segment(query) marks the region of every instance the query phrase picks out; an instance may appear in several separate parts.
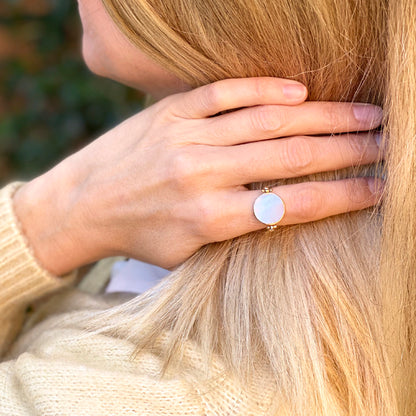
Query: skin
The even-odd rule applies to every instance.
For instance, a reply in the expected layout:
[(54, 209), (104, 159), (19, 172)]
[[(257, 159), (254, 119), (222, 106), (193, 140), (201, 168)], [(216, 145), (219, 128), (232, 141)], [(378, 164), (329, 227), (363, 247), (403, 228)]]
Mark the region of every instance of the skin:
[[(132, 46), (111, 21), (99, 0), (78, 0), (84, 29), (83, 52), (85, 60), (92, 71), (165, 98), (116, 127), (48, 172), (23, 186), (14, 196), (15, 212), (39, 262), (52, 273), (60, 275), (82, 265), (113, 255), (126, 255), (171, 269), (185, 260), (203, 245), (264, 228), (254, 216), (252, 206), (260, 191), (248, 191), (243, 185), (251, 182), (293, 177), (360, 164), (372, 163), (381, 156), (374, 133), (346, 134), (331, 137), (326, 135), (374, 129), (381, 121), (381, 109), (375, 106), (332, 103), (305, 102), (307, 95), (306, 87), (293, 81), (271, 78), (225, 80), (190, 91), (188, 87)], [(345, 212), (366, 208), (376, 203), (380, 198), (381, 186), (370, 177), (330, 182), (304, 183), (273, 188), (285, 200), (286, 210), (282, 225), (312, 221)], [(243, 108), (227, 114), (214, 116), (222, 111)]]
[(155, 63), (126, 39), (106, 12), (100, 0), (78, 0), (79, 11), (83, 27), (82, 49), (84, 60), (91, 71), (98, 75), (106, 77), (147, 93), (158, 99), (174, 93), (188, 90), (191, 88), (178, 78)]

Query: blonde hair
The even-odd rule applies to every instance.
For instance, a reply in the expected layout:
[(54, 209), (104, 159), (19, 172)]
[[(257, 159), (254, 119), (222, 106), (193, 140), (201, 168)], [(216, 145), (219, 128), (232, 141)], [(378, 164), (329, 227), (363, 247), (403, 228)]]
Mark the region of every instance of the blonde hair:
[[(161, 334), (169, 333), (169, 343), (162, 352), (167, 368), (180, 362), (184, 340), (191, 340), (200, 346), (208, 369), (211, 356), (220, 356), (231, 373), (244, 380), (260, 375), (275, 385), (276, 399), (285, 402), (290, 415), (352, 415), (369, 416), (416, 415), (415, 295), (416, 246), (415, 188), (416, 84), (416, 3), (412, 0), (192, 0), (103, 0), (107, 10), (130, 40), (155, 60), (193, 86), (231, 77), (274, 76), (296, 79), (308, 86), (310, 100), (364, 101), (383, 105), (386, 113), (385, 148), (388, 166), (386, 192), (382, 208), (346, 214), (311, 223), (280, 228), (274, 233), (259, 232), (204, 247), (154, 289), (123, 306), (107, 313), (105, 329), (128, 334), (140, 350), (156, 344)], [(324, 180), (364, 174), (364, 169), (357, 168), (310, 176), (299, 180)], [(90, 327), (103, 325), (100, 317)]]

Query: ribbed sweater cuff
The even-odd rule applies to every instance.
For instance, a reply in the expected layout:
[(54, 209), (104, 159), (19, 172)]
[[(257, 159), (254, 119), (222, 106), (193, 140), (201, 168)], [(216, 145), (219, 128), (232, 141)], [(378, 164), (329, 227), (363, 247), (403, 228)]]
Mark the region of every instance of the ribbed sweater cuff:
[(69, 285), (73, 282), (76, 276), (76, 271), (62, 277), (58, 277), (51, 274), (40, 266), (22, 232), (19, 224), (13, 210), (12, 198), (17, 189), (23, 184), (21, 183), (13, 183), (0, 190), (0, 308), (6, 310), (11, 306), (28, 304), (47, 294)]

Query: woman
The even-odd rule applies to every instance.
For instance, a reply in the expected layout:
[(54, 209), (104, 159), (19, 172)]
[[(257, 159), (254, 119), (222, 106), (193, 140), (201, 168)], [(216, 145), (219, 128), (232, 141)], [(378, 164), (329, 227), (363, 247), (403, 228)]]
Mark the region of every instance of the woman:
[[(0, 408), (6, 414), (79, 414), (234, 414), (403, 414), (412, 409), (411, 386), (411, 366), (404, 366), (411, 357), (409, 307), (397, 314), (398, 308), (411, 291), (411, 256), (386, 256), (382, 272), (378, 272), (379, 217), (366, 211), (299, 226), (277, 228), (273, 233), (256, 232), (237, 239), (204, 247), (153, 291), (102, 313), (112, 302), (87, 297), (74, 299), (73, 292), (38, 310), (0, 368), (4, 383)], [(294, 76), (308, 85), (311, 99), (384, 102), (385, 5), (378, 1), (355, 2), (305, 1), (296, 6), (277, 1), (266, 6), (254, 1), (223, 6), (223, 2), (202, 3), (172, 2), (161, 4), (105, 1), (108, 10), (124, 33), (143, 51), (192, 87), (226, 77), (267, 75)], [(294, 224), (346, 211), (346, 199), (352, 208), (363, 208), (378, 199), (370, 179), (345, 179), (364, 174), (359, 168), (295, 180), (291, 185), (279, 180), (277, 189), (288, 207), (282, 225)], [(142, 128), (165, 140), (173, 120), (189, 142), (201, 122), (185, 123), (230, 109), (258, 104), (279, 104), (283, 102), (255, 101), (245, 81), (222, 81), (225, 92), (205, 88), (164, 100), (141, 117)], [(163, 235), (141, 257), (152, 262), (160, 242), (172, 248), (173, 255), (163, 265), (170, 266), (183, 260), (174, 249), (178, 241), (188, 255), (204, 242), (235, 236), (239, 222), (243, 233), (264, 227), (251, 216), (243, 217), (260, 193), (243, 191), (237, 184), (283, 177), (280, 171), (253, 177), (251, 162), (223, 171), (230, 183), (214, 183), (210, 203), (204, 202), (207, 213), (225, 201), (218, 189), (232, 186), (248, 198), (237, 205), (227, 191), (228, 206), (241, 209), (222, 216), (222, 227), (204, 236), (204, 226), (195, 232), (203, 235), (186, 246), (182, 232)], [(276, 107), (252, 108), (204, 120), (213, 142), (196, 143), (201, 156), (212, 149), (225, 130), (215, 130), (218, 119), (229, 128), (241, 124), (240, 136), (225, 144), (245, 144), (252, 133), (244, 124), (242, 114), (259, 114), (267, 129), (260, 138), (375, 128), (377, 121), (375, 113), (362, 125), (345, 104), (331, 105), (332, 124), (322, 129), (304, 123), (305, 132), (285, 123), (269, 124)], [(53, 273), (64, 273), (79, 261), (98, 257), (109, 248), (99, 240), (106, 232), (113, 237), (112, 221), (94, 224), (91, 239), (93, 248), (81, 249), (69, 231), (52, 257), (45, 233), (41, 239), (30, 225), (31, 210), (23, 208), (32, 194), (23, 188), (16, 196), (16, 212), (41, 262)], [(120, 177), (116, 162), (109, 169), (104, 145), (131, 131), (135, 118), (119, 129), (46, 175), (49, 183), (74, 166), (82, 166), (86, 187), (102, 193), (108, 180), (89, 178), (91, 154), (98, 156), (94, 166), (102, 164), (112, 179)], [(409, 241), (407, 248), (412, 249), (412, 225), (409, 201), (397, 198), (397, 169), (406, 183), (409, 174), (393, 159), (388, 209), (386, 216), (386, 244)], [(5, 324), (15, 324), (17, 314), (33, 297), (60, 284), (35, 270), (36, 284), (25, 290), (29, 278), (10, 280), (7, 286), (14, 302), (3, 308)], [(342, 156), (319, 166), (331, 169), (349, 166), (342, 157), (357, 155), (356, 140), (342, 136), (329, 139), (311, 138), (312, 146), (299, 139), (301, 150), (338, 147)], [(88, 64), (98, 73), (112, 69), (105, 43), (84, 51)], [(313, 198), (305, 198), (316, 211), (296, 211), (296, 197), (307, 195), (323, 196), (335, 194), (335, 211), (322, 211)], [(412, 136), (394, 112), (404, 108), (400, 101), (412, 93), (391, 96), (393, 108), (390, 114), (391, 132), (404, 140)], [(413, 16), (415, 6), (394, 4), (389, 12), (392, 39), (402, 31), (392, 24)], [(192, 182), (188, 164), (174, 184), (190, 199), (200, 201), (199, 189)], [(66, 214), (82, 231), (85, 218), (92, 220), (93, 204), (81, 204), (68, 191), (76, 214), (80, 205), (89, 207), (82, 215)], [(266, 147), (239, 145), (230, 149), (245, 149), (254, 154), (273, 154), (285, 140), (262, 143)], [(80, 5), (97, 11), (86, 35), (98, 34), (94, 24), (108, 18), (98, 2), (84, 2)], [(125, 255), (144, 244), (126, 237), (113, 244)], [(321, 170), (307, 162), (291, 165), (294, 177)], [(365, 163), (374, 161), (377, 152), (374, 135), (366, 139)], [(338, 192), (342, 186), (327, 180), (340, 179), (358, 185), (355, 193)], [(282, 88), (281, 81), (262, 79), (267, 91)], [(207, 179), (207, 166), (220, 168), (212, 162), (192, 169)], [(165, 128), (154, 126), (154, 111), (165, 121)], [(26, 264), (16, 263), (21, 274), (34, 265), (30, 258)], [(391, 277), (392, 258), (398, 260), (396, 282)], [(393, 322), (397, 336), (390, 340), (386, 325)], [(26, 188), (45, 189), (42, 177)], [(128, 187), (118, 194), (122, 204), (131, 193)], [(149, 179), (149, 201), (158, 190)], [(395, 82), (393, 67), (390, 76), (396, 93), (403, 85)], [(132, 222), (118, 222), (116, 229), (131, 228)], [(313, 113), (316, 103), (297, 107)], [(403, 218), (394, 212), (396, 200), (401, 205)], [(404, 154), (392, 144), (388, 155)], [(70, 175), (64, 189), (79, 179)], [(130, 56), (124, 45), (117, 57)], [(390, 299), (382, 299), (380, 288), (390, 294)], [(407, 64), (392, 54), (392, 63)], [(34, 326), (47, 310), (48, 318)], [(114, 201), (102, 206), (109, 213)], [(19, 253), (24, 242), (10, 250)], [(181, 231), (189, 216), (182, 215)], [(338, 112), (346, 112), (346, 126)], [(291, 109), (286, 108), (284, 113), (289, 121)], [(396, 233), (399, 220), (406, 224)], [(2, 305), (6, 305), (7, 295), (2, 294)]]

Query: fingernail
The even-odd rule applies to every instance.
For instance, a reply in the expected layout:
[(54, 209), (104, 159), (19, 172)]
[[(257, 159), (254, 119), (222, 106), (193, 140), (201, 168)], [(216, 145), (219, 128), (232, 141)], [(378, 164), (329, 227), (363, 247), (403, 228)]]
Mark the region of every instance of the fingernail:
[(369, 178), (368, 181), (368, 187), (371, 193), (378, 195), (381, 195), (384, 189), (384, 182), (382, 179), (376, 178)]
[(382, 134), (381, 132), (377, 132), (375, 135), (375, 140), (377, 144), (378, 147), (380, 147), (382, 139)]
[(377, 126), (381, 123), (382, 117), (382, 111), (381, 107), (376, 106), (369, 104), (365, 104), (359, 103), (353, 105), (353, 112), (356, 120), (363, 124), (368, 128), (373, 128)]
[(286, 98), (293, 99), (300, 99), (305, 97), (306, 93), (306, 88), (304, 85), (300, 84), (286, 84), (283, 88), (283, 93)]

